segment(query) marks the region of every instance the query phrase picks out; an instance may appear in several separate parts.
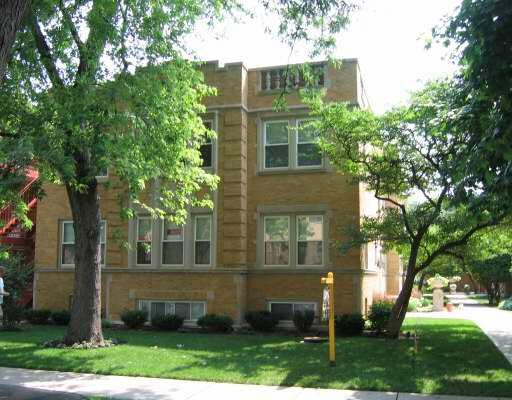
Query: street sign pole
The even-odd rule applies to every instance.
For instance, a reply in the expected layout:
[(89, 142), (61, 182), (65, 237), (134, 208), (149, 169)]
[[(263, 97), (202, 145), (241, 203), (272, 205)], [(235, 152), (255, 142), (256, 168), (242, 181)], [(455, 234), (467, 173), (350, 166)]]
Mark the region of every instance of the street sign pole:
[(321, 283), (327, 286), (328, 290), (328, 319), (329, 341), (329, 362), (330, 366), (336, 366), (335, 337), (335, 321), (334, 298), (334, 277), (332, 272), (329, 272), (326, 278), (321, 278)]

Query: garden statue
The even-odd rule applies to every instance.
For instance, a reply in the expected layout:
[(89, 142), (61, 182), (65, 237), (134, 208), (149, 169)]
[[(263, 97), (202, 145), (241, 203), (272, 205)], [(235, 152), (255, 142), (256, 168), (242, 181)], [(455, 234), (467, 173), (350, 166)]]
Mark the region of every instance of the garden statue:
[(438, 273), (436, 276), (430, 279), (428, 283), (432, 287), (433, 291), (433, 311), (443, 311), (444, 307), (444, 298), (443, 287), (447, 285), (446, 278), (441, 277)]

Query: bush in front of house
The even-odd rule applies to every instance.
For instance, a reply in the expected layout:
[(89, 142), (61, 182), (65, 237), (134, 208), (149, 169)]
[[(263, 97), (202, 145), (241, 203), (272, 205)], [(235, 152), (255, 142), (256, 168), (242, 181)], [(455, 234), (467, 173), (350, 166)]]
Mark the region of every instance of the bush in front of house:
[(31, 323), (31, 324), (38, 325), (45, 325), (49, 324), (49, 321), (52, 313), (50, 310), (44, 309), (33, 309), (31, 310), (26, 310), (25, 313), (25, 319)]
[(197, 319), (197, 325), (204, 329), (214, 332), (224, 333), (232, 331), (234, 322), (232, 318), (226, 315), (207, 314)]
[(158, 329), (162, 330), (171, 331), (175, 331), (181, 328), (184, 322), (184, 318), (180, 316), (173, 314), (168, 314), (164, 315), (154, 316), (151, 321), (152, 326)]
[(69, 311), (65, 310), (59, 310), (61, 311), (56, 311), (52, 312), (51, 317), (51, 318), (55, 324), (61, 326), (68, 326), (71, 318), (71, 315)]
[(25, 311), (24, 307), (18, 304), (13, 303), (9, 303), (3, 306), (3, 314), (4, 312), (3, 318), (5, 327), (10, 328), (14, 328), (22, 321), (24, 317)]
[(409, 312), (413, 312), (418, 310), (422, 305), (422, 300), (418, 298), (411, 297), (408, 304), (407, 311)]
[(148, 316), (146, 311), (138, 310), (125, 310), (121, 315), (121, 319), (124, 324), (130, 329), (139, 329), (144, 325), (147, 320)]
[(368, 316), (368, 320), (370, 321), (371, 329), (379, 333), (384, 331), (390, 319), (391, 313), (394, 303), (393, 301), (389, 300), (381, 300), (373, 303), (370, 309)]
[(250, 311), (245, 314), (245, 319), (252, 329), (263, 332), (272, 332), (278, 324), (279, 320), (278, 316), (268, 311)]
[(293, 321), (294, 325), (298, 332), (304, 333), (309, 331), (312, 326), (314, 321), (315, 315), (314, 311), (310, 310), (296, 310), (293, 315)]
[(502, 310), (512, 311), (512, 297), (511, 297), (508, 299), (503, 301), (499, 304), (498, 308)]
[(336, 316), (335, 323), (335, 330), (337, 335), (342, 336), (358, 336), (362, 334), (365, 325), (365, 321), (361, 313), (351, 313), (349, 314), (344, 314)]

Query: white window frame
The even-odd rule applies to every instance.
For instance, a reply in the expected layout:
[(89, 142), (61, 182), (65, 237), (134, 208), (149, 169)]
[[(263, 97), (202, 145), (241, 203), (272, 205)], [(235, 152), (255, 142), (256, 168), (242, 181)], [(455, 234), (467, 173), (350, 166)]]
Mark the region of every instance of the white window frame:
[(105, 175), (98, 175), (95, 177), (98, 183), (104, 182), (108, 180), (109, 178), (109, 168), (107, 167)]
[[(175, 310), (176, 304), (189, 304), (190, 306), (189, 308), (190, 312), (189, 317), (192, 318), (192, 304), (203, 304), (203, 315), (207, 314), (207, 301), (200, 301), (178, 300), (169, 300), (147, 299), (139, 299), (137, 302), (137, 309), (142, 311), (142, 304), (145, 302), (149, 304), (148, 322), (151, 322), (151, 303), (164, 303), (165, 307), (165, 314), (175, 314)], [(191, 323), (195, 323), (198, 319), (185, 319), (184, 322)]]
[[(193, 217), (193, 249), (192, 254), (193, 252), (193, 257), (192, 264), (197, 267), (212, 266), (212, 248), (213, 226), (213, 216), (210, 214), (194, 214)], [(210, 242), (209, 251), (209, 264), (196, 264), (196, 242)], [(201, 218), (205, 218), (209, 219), (210, 225), (210, 233), (209, 240), (197, 240), (197, 220)]]
[[(185, 246), (186, 237), (185, 233), (186, 229), (185, 230), (185, 225), (181, 225), (182, 233), (182, 241), (176, 240), (165, 240), (165, 230), (166, 222), (168, 223), (171, 221), (162, 220), (161, 225), (161, 265), (165, 267), (179, 267), (184, 266), (185, 262), (185, 257), (186, 253)], [(179, 243), (182, 243), (182, 264), (168, 264), (164, 263), (164, 243)], [(148, 264), (143, 264), (146, 265)]]
[[(268, 215), (264, 216), (263, 221), (263, 267), (289, 267), (292, 255), (291, 252), (292, 251), (291, 246), (291, 232), (290, 219), (290, 215), (282, 214), (277, 214), (273, 215)], [(288, 253), (289, 251), (288, 260), (288, 264), (266, 264), (266, 242), (285, 242), (281, 240), (278, 241), (274, 240), (267, 241), (265, 238), (266, 232), (266, 221), (270, 218), (286, 218), (288, 223)]]
[[(290, 145), (291, 147), (290, 138), (290, 120), (286, 119), (281, 120), (274, 120), (264, 121), (263, 126), (263, 169), (269, 171), (280, 170), (284, 171), (290, 169)], [(267, 146), (271, 147), (278, 146), (284, 146), (285, 144), (287, 145), (288, 159), (288, 165), (283, 167), (266, 167), (266, 150)], [(288, 132), (287, 133), (287, 143), (279, 143), (267, 144), (267, 125), (271, 124), (275, 124), (277, 123), (286, 123)]]
[[(152, 267), (153, 263), (153, 219), (149, 216), (136, 216), (135, 243), (135, 262), (136, 266), (141, 267)], [(151, 262), (147, 264), (138, 264), (138, 243), (147, 243), (147, 240), (139, 240), (139, 224), (140, 220), (150, 220), (151, 224), (150, 229), (151, 234), (150, 249), (149, 253), (151, 258)]]
[[(62, 220), (60, 223), (60, 229), (59, 252), (59, 263), (60, 267), (65, 268), (75, 268), (75, 264), (65, 264), (61, 261), (63, 261), (63, 245), (72, 245), (76, 246), (76, 232), (75, 235), (75, 241), (71, 242), (64, 242), (64, 231), (65, 233), (64, 225), (69, 224), (74, 227), (74, 222), (71, 220)], [(104, 263), (100, 264), (101, 267), (105, 267), (107, 262), (107, 242), (108, 238), (107, 233), (107, 220), (101, 220), (100, 224), (104, 225), (104, 231), (105, 241), (102, 244), (101, 235), (101, 229), (100, 232), (100, 252), (101, 250), (101, 245), (103, 244), (105, 248), (103, 258)], [(100, 261), (101, 263), (101, 256)]]
[(315, 144), (319, 145), (315, 141), (305, 142), (299, 142), (299, 124), (304, 123), (315, 121), (313, 118), (299, 118), (295, 120), (295, 152), (294, 163), (295, 163), (294, 167), (297, 169), (322, 169), (324, 166), (324, 156), (320, 150), (320, 164), (316, 165), (312, 165), (302, 166), (299, 165), (299, 144)]
[[(295, 228), (296, 234), (295, 259), (297, 268), (322, 268), (325, 266), (324, 253), (325, 240), (324, 236), (325, 228), (325, 220), (323, 214), (297, 214), (295, 219), (296, 229)], [(319, 264), (299, 264), (299, 259), (298, 261), (299, 253), (298, 247), (299, 242), (310, 242), (307, 240), (299, 240), (299, 230), (298, 225), (299, 227), (298, 220), (302, 217), (321, 217), (322, 221), (322, 245), (321, 258), (322, 262)]]
[[(311, 301), (296, 301), (276, 300), (271, 300), (267, 301), (267, 309), (270, 313), (271, 311), (272, 304), (291, 304), (292, 306), (292, 316), (295, 311), (295, 305), (313, 305), (315, 316), (315, 322), (318, 318), (318, 306), (317, 302)], [(280, 323), (289, 323), (294, 322), (291, 320), (279, 320)]]

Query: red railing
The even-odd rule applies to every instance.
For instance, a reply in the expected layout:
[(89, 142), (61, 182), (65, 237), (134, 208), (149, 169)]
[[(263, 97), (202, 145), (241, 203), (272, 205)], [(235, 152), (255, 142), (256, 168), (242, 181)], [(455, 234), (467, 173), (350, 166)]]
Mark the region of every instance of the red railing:
[[(27, 174), (28, 181), (24, 187), (20, 192), (20, 196), (27, 206), (28, 206), (29, 210), (34, 207), (37, 202), (36, 192), (34, 183), (38, 180), (38, 174), (31, 171), (30, 170)], [(12, 205), (7, 205), (0, 210), (0, 235), (5, 234), (17, 221)]]

